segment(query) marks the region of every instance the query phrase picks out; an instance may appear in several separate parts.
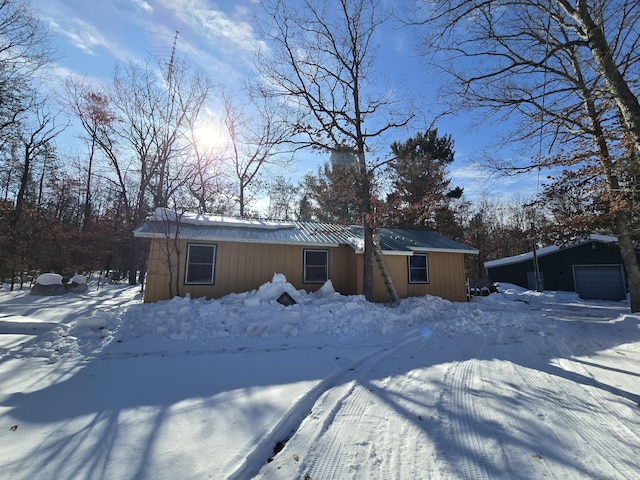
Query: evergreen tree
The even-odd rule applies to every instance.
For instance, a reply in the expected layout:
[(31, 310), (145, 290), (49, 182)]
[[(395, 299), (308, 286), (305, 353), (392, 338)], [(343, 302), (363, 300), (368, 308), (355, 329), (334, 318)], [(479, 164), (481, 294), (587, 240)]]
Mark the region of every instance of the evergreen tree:
[(356, 183), (357, 158), (352, 152), (336, 150), (331, 153), (330, 160), (318, 169), (317, 176), (310, 174), (305, 175), (301, 187), (304, 193), (300, 207), (300, 214), (304, 213), (307, 220), (345, 224), (360, 223), (360, 208), (357, 197), (353, 192), (355, 181)]
[(389, 223), (398, 227), (415, 228), (438, 228), (437, 221), (445, 222), (440, 226), (450, 229), (447, 224), (453, 217), (452, 211), (447, 213), (451, 199), (460, 197), (463, 191), (460, 187), (450, 190), (450, 180), (447, 176), (447, 167), (454, 159), (454, 145), (450, 135), (438, 136), (438, 129), (429, 129), (424, 134), (420, 133), (404, 142), (394, 142), (391, 146), (393, 159), (389, 164), (388, 173), (392, 183), (393, 191), (387, 197), (387, 205), (389, 213)]

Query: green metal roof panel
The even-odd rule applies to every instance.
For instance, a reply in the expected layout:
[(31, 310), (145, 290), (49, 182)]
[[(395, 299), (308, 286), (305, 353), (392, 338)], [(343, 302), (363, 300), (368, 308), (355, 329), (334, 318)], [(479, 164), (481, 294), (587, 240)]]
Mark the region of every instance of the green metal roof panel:
[[(205, 241), (231, 241), (235, 242), (319, 246), (349, 245), (357, 251), (361, 251), (363, 242), (363, 229), (358, 226), (350, 226), (313, 222), (284, 222), (189, 214), (176, 215), (173, 211), (159, 210), (145, 223), (134, 230), (136, 237), (151, 238), (175, 237), (177, 232), (178, 238)], [(381, 246), (384, 251), (394, 251), (409, 254), (413, 251), (446, 251), (466, 253), (478, 253), (477, 250), (428, 230), (395, 229), (383, 228), (380, 233)]]
[(383, 250), (407, 250), (411, 251), (415, 250), (448, 251), (463, 251), (466, 253), (478, 254), (478, 250), (443, 236), (434, 231), (428, 230), (400, 229), (382, 228), (380, 231), (380, 239)]

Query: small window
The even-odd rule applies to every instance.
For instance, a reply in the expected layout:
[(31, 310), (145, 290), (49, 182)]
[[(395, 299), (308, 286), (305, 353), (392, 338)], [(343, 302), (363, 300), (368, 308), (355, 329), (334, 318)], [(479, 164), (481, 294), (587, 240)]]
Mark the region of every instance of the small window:
[(304, 250), (304, 283), (325, 283), (328, 279), (328, 262), (329, 252), (326, 250)]
[(202, 245), (188, 244), (185, 277), (185, 284), (214, 284), (215, 261), (216, 245)]
[(429, 283), (428, 272), (428, 261), (427, 254), (414, 254), (408, 258), (409, 270), (409, 283)]

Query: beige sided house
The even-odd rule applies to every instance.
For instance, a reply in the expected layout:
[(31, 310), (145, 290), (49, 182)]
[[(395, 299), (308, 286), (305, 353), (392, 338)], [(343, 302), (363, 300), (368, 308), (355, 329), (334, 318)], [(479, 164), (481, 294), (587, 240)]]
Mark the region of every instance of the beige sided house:
[[(180, 215), (168, 210), (158, 209), (150, 219), (134, 231), (135, 237), (151, 239), (144, 302), (153, 302), (188, 293), (193, 297), (219, 298), (231, 293), (250, 291), (271, 280), (276, 273), (285, 275), (288, 281), (298, 289), (315, 292), (329, 279), (334, 289), (344, 295), (363, 294), (363, 233), (361, 227), (308, 222), (245, 219), (187, 213)], [(478, 254), (477, 250), (442, 236), (432, 231), (384, 228), (379, 230), (381, 247), (400, 298), (433, 295), (454, 301), (466, 301), (465, 254)], [(378, 269), (374, 267), (374, 296), (376, 301), (388, 301), (385, 285)]]

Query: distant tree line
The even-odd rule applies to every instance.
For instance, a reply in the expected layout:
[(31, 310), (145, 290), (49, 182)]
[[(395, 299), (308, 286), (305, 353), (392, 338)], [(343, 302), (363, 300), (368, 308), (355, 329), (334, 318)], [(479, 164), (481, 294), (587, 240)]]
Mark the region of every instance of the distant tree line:
[[(501, 175), (550, 170), (535, 198), (486, 196), (471, 202), (464, 194), (465, 185), (452, 185), (449, 171), (455, 158), (454, 139), (431, 125), (416, 125), (419, 110), (408, 91), (401, 94), (383, 83), (374, 45), (375, 35), (392, 17), (374, 0), (338, 0), (330, 13), (325, 0), (308, 0), (303, 11), (276, 0), (261, 2), (264, 17), (258, 28), (270, 49), (256, 54), (255, 67), (262, 82), (248, 85), (241, 99), (234, 97), (177, 54), (175, 46), (168, 57), (150, 57), (146, 63), (118, 63), (109, 82), (99, 85), (74, 76), (56, 90), (50, 80), (53, 55), (47, 34), (25, 0), (0, 0), (0, 279), (12, 282), (48, 270), (70, 275), (76, 272), (100, 271), (125, 277), (132, 284), (144, 281), (146, 245), (131, 233), (158, 206), (180, 213), (190, 210), (205, 213), (358, 224), (365, 226), (365, 279), (371, 279), (376, 230), (382, 226), (431, 229), (481, 250), (479, 256), (468, 257), (467, 276), (483, 277), (483, 261), (530, 251), (533, 244), (561, 243), (592, 232), (619, 235), (632, 290), (640, 293), (638, 267), (628, 254), (639, 239), (637, 183), (640, 153), (637, 73), (640, 7), (636, 0), (605, 2), (578, 0), (574, 8), (562, 0), (484, 1), (425, 0), (408, 22), (424, 37), (423, 56), (437, 60), (450, 76), (448, 98), (456, 109), (472, 107), (521, 122), (507, 141), (514, 145), (539, 146), (539, 153), (528, 156), (529, 162), (505, 162), (496, 155), (483, 162)], [(296, 184), (285, 173), (294, 154), (302, 150), (320, 151), (326, 161)], [(80, 131), (72, 150), (56, 148), (71, 123)], [(217, 134), (222, 139), (216, 144), (207, 141)], [(632, 309), (640, 308), (634, 296)]]

